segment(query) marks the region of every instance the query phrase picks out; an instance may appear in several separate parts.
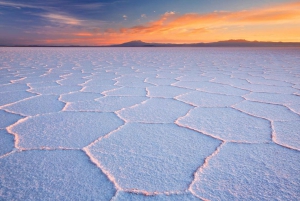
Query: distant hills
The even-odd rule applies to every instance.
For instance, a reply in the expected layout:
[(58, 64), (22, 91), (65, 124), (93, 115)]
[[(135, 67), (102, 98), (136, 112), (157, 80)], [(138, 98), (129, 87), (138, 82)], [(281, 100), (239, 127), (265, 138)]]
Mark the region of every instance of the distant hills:
[(120, 44), (105, 46), (88, 46), (72, 45), (68, 46), (60, 45), (0, 45), (0, 46), (17, 47), (300, 47), (300, 42), (277, 42), (255, 41), (248, 41), (243, 39), (240, 39), (236, 40), (230, 40), (222, 41), (207, 43), (187, 43), (183, 44), (167, 43), (150, 43), (144, 42), (140, 40), (136, 40)]
[(136, 40), (116, 45), (112, 45), (109, 47), (300, 47), (300, 42), (274, 42), (254, 41), (249, 41), (242, 39), (238, 39), (240, 40), (230, 40), (222, 41), (207, 43), (191, 43), (183, 44), (163, 43), (147, 43), (140, 40)]

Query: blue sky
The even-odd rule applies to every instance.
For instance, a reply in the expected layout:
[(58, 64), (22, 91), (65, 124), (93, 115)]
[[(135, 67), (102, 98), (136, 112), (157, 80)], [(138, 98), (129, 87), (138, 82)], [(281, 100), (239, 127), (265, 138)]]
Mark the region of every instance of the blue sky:
[[(110, 43), (115, 43), (127, 41), (125, 32), (120, 33), (120, 30), (126, 30), (127, 35), (133, 34), (128, 29), (139, 26), (146, 26), (166, 16), (168, 17), (168, 21), (164, 21), (165, 24), (177, 17), (193, 14), (200, 15), (208, 15), (211, 13), (219, 13), (226, 12), (230, 13), (248, 11), (255, 11), (264, 8), (298, 2), (300, 1), (276, 0), (253, 0), (249, 1), (233, 0), (191, 0), (187, 1), (181, 0), (123, 0), (118, 1), (98, 0), (89, 0), (85, 1), (73, 0), (53, 0), (47, 1), (29, 0), (25, 1), (19, 0), (0, 0), (0, 44), (41, 44), (54, 42), (56, 44), (83, 44), (81, 39), (85, 37), (92, 43), (91, 38), (98, 39), (95, 44), (105, 43), (99, 39), (110, 36)], [(139, 39), (144, 39), (149, 41), (168, 41), (168, 37), (153, 37), (153, 40), (149, 36), (153, 32), (145, 33), (145, 30)], [(197, 29), (202, 28), (211, 31), (216, 27), (208, 24), (203, 27), (197, 27)], [(195, 37), (191, 37), (191, 42), (195, 42)], [(168, 42), (174, 42), (175, 38)], [(225, 26), (229, 22), (224, 22)], [(133, 35), (127, 39), (132, 39)], [(289, 10), (284, 11), (286, 14)], [(293, 19), (296, 17), (294, 13)], [(181, 38), (178, 42), (182, 42)], [(233, 25), (229, 24), (229, 27)]]

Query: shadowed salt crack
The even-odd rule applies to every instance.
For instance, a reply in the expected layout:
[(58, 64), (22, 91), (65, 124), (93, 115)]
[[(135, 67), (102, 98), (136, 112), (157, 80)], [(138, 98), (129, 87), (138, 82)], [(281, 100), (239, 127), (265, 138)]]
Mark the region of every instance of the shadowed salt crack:
[[(203, 172), (203, 169), (208, 168), (209, 164), (209, 160), (215, 156), (219, 153), (222, 147), (223, 146), (227, 143), (223, 141), (222, 142), (216, 149), (212, 154), (205, 158), (203, 165), (198, 168), (194, 173), (194, 178), (192, 182), (190, 184), (188, 188), (188, 189), (194, 196), (198, 197), (199, 196), (193, 191), (192, 187), (196, 182), (200, 182), (196, 179), (199, 178), (199, 174)], [(199, 198), (204, 199), (200, 197), (199, 197)]]

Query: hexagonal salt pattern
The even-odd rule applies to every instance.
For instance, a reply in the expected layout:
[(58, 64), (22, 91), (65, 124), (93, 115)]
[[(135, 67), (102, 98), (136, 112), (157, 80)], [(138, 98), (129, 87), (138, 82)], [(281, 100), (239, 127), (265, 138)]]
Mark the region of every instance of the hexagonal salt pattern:
[(190, 92), (192, 90), (177, 87), (173, 86), (156, 86), (154, 87), (149, 87), (147, 88), (148, 92), (148, 96), (151, 97), (171, 98), (175, 97), (176, 96)]
[(92, 200), (110, 200), (115, 193), (115, 189), (113, 185), (101, 171), (89, 161), (89, 159), (82, 151), (64, 150), (46, 151), (34, 150), (32, 151), (19, 152), (0, 159), (1, 173), (0, 181), (1, 191), (1, 199), (8, 200)]
[(299, 154), (300, 149), (299, 140), (300, 92), (299, 49), (295, 48), (138, 48), (0, 48), (0, 200), (110, 200), (114, 201), (125, 200), (165, 201), (182, 200), (295, 200), (299, 199)]
[(226, 141), (243, 142), (271, 142), (271, 126), (269, 121), (245, 114), (234, 109), (230, 108), (197, 108), (192, 110), (184, 117), (179, 118), (177, 124), (199, 131), (212, 136), (216, 138), (222, 139)]
[[(121, 117), (127, 121), (133, 122), (156, 123), (172, 123), (180, 116), (182, 116), (186, 114), (192, 107), (192, 106), (186, 104), (172, 99), (152, 98), (142, 103), (131, 108), (127, 108), (120, 111), (118, 113)], [(173, 109), (176, 108), (176, 110)]]
[(198, 196), (206, 200), (297, 200), (300, 195), (299, 187), (300, 185), (300, 161), (299, 159), (300, 155), (299, 151), (289, 149), (273, 144), (238, 144), (228, 143), (221, 147), (218, 153), (208, 161), (208, 165), (199, 171), (197, 175), (196, 180), (192, 187), (193, 192)]
[(297, 114), (293, 112), (286, 107), (279, 105), (264, 103), (248, 101), (244, 101), (233, 106), (235, 108), (251, 115), (267, 119), (271, 121), (279, 121), (296, 120), (300, 120), (300, 116)]
[(54, 113), (25, 118), (13, 125), (9, 127), (9, 131), (18, 135), (17, 144), (18, 147), (30, 149), (37, 148), (57, 148), (61, 147), (68, 148), (82, 148), (91, 143), (99, 137), (104, 135), (116, 129), (124, 123), (115, 114), (111, 113), (82, 112), (60, 112), (58, 113)]
[(300, 96), (299, 96), (292, 94), (284, 94), (266, 93), (253, 93), (245, 95), (245, 97), (247, 100), (261, 102), (269, 103), (286, 105), (295, 104), (299, 104), (300, 100)]
[(244, 100), (243, 98), (238, 96), (234, 96), (219, 94), (208, 93), (204, 92), (197, 91), (189, 93), (176, 97), (176, 99), (186, 103), (201, 107), (228, 107)]
[(105, 97), (99, 98), (94, 101), (93, 101), (71, 102), (66, 105), (65, 110), (68, 111), (91, 111), (108, 112), (112, 112), (138, 104), (148, 99), (145, 97), (124, 96), (107, 96)]
[(33, 116), (35, 115), (49, 113), (54, 112), (58, 112), (62, 110), (65, 104), (62, 102), (58, 101), (59, 96), (53, 95), (39, 95), (41, 96), (37, 96), (20, 101), (16, 103), (13, 103), (8, 106), (2, 108), (7, 111), (19, 114), (26, 116)]
[(26, 91), (11, 91), (13, 92), (8, 92), (0, 93), (1, 98), (0, 99), (0, 106), (8, 105), (8, 104), (16, 102), (27, 98), (35, 96), (35, 94), (30, 93)]
[(89, 151), (92, 155), (114, 179), (122, 189), (135, 189), (139, 191), (155, 192), (176, 191), (182, 191), (187, 188), (193, 179), (193, 172), (204, 163), (204, 159), (213, 152), (220, 143), (220, 141), (200, 134), (194, 131), (180, 127), (174, 124), (151, 124), (129, 123), (98, 142), (89, 147)]

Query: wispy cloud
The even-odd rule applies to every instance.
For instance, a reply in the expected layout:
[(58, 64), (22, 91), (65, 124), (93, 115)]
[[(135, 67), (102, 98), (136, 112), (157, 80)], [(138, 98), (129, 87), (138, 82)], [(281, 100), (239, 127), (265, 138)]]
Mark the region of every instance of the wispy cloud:
[(4, 1), (0, 1), (0, 6), (13, 7), (18, 9), (23, 8), (33, 8), (38, 9), (49, 10), (49, 7), (47, 6), (36, 5), (21, 3), (16, 3)]
[(84, 20), (77, 19), (77, 18), (66, 15), (54, 13), (47, 13), (45, 14), (41, 14), (40, 16), (45, 18), (50, 21), (54, 23), (60, 24), (75, 25), (81, 25), (83, 21)]
[(87, 3), (83, 4), (77, 4), (73, 6), (81, 9), (89, 10), (93, 10), (98, 9), (106, 5), (103, 3)]

